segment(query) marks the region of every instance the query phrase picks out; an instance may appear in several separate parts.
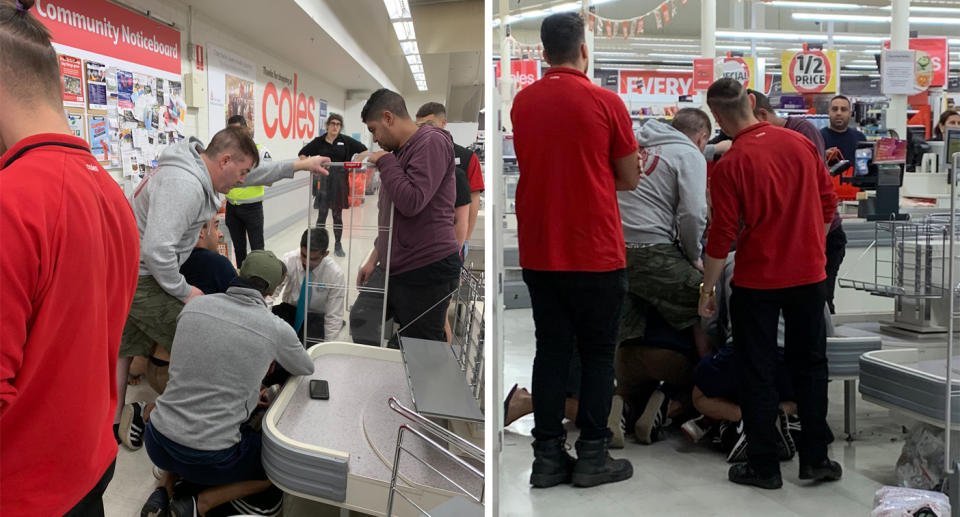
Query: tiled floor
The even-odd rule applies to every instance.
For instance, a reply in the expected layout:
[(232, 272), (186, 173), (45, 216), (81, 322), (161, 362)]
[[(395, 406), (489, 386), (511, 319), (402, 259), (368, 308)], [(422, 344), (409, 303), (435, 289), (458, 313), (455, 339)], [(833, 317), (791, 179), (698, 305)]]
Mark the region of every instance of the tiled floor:
[[(797, 460), (782, 464), (784, 486), (781, 490), (768, 491), (735, 485), (726, 480), (728, 465), (724, 457), (704, 446), (693, 446), (676, 430), (670, 430), (665, 440), (649, 446), (640, 445), (629, 439), (624, 449), (611, 451), (614, 457), (631, 459), (635, 475), (628, 481), (587, 489), (560, 486), (544, 490), (531, 490), (528, 484), (532, 454), (531, 444), (532, 414), (520, 419), (505, 430), (501, 469), (502, 475), (500, 516), (656, 515), (736, 516), (747, 515), (782, 516), (869, 515), (875, 490), (883, 485), (895, 483), (894, 467), (901, 450), (904, 436), (888, 410), (860, 400), (857, 405), (858, 434), (853, 442), (844, 441), (843, 430), (842, 382), (830, 382), (829, 422), (838, 439), (830, 447), (830, 456), (844, 467), (843, 479), (834, 483), (812, 486), (797, 479)], [(533, 324), (530, 309), (505, 311), (505, 394), (514, 383), (529, 387), (534, 349)], [(576, 430), (570, 426), (567, 443), (575, 442)]]
[[(152, 464), (145, 449), (132, 452), (120, 446), (115, 474), (104, 496), (105, 513), (107, 517), (130, 517), (139, 516), (141, 507), (156, 485), (152, 472)], [(363, 228), (350, 232), (348, 228), (344, 233), (343, 244), (349, 256), (342, 258), (334, 257), (343, 269), (349, 290), (348, 307), (356, 298), (356, 275), (360, 265), (372, 247), (376, 229)], [(339, 509), (289, 497), (285, 501), (283, 515), (288, 517), (315, 516), (340, 516)], [(280, 256), (299, 247), (300, 237), (305, 227), (303, 223), (293, 225), (268, 239), (264, 246)], [(376, 225), (376, 195), (368, 196), (364, 204), (352, 210), (355, 225)], [(140, 400), (153, 401), (157, 395), (144, 381), (140, 386), (128, 387), (126, 398), (128, 402)], [(349, 212), (344, 212), (345, 226), (349, 224)], [(348, 339), (348, 333), (345, 329), (339, 339)], [(328, 232), (332, 224), (328, 216), (327, 226)], [(316, 214), (312, 211), (311, 220), (315, 220)], [(227, 230), (222, 228), (228, 239)]]

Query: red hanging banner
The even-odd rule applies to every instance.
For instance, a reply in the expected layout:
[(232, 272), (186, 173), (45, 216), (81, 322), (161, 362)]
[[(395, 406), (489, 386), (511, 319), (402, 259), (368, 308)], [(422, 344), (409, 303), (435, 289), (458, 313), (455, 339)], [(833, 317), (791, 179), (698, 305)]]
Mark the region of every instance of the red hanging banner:
[(662, 13), (664, 24), (669, 24), (671, 19), (670, 11), (667, 2), (665, 2), (659, 7)]

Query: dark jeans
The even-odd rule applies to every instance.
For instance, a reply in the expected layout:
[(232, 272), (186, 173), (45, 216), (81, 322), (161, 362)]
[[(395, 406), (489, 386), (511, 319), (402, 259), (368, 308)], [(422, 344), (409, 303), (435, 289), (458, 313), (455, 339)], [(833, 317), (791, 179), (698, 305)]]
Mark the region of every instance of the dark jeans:
[(746, 434), (749, 438), (747, 452), (750, 465), (764, 476), (779, 471), (776, 422), (779, 397), (776, 387), (777, 337), (778, 317), (782, 309), (785, 326), (785, 346), (784, 353), (787, 371), (792, 379), (800, 419), (803, 424), (803, 432), (797, 445), (801, 465), (814, 464), (826, 459), (829, 430), (826, 422), (827, 406), (827, 370), (825, 320), (823, 310), (826, 288), (824, 282), (788, 288), (768, 290), (749, 289), (734, 286), (731, 301), (731, 319), (735, 350), (741, 378), (740, 399)]
[(105, 516), (102, 498), (106, 490), (114, 475), (116, 464), (116, 460), (114, 460), (100, 479), (90, 492), (82, 499), (69, 511), (63, 517), (101, 517)]
[(607, 421), (614, 389), (614, 357), (624, 295), (628, 289), (625, 270), (599, 273), (581, 272), (546, 272), (523, 269), (523, 278), (529, 290), (536, 331), (536, 355), (534, 361), (532, 383), (535, 425), (533, 436), (538, 440), (554, 439), (564, 435), (562, 424), (568, 382), (567, 378), (574, 349), (579, 349), (581, 372), (578, 412), (576, 424), (581, 431), (581, 439), (592, 440), (610, 437)]
[(826, 283), (826, 300), (831, 314), (835, 314), (834, 297), (837, 276), (841, 265), (845, 256), (845, 248), (848, 240), (842, 226), (833, 231), (828, 233), (826, 239), (826, 272), (827, 276)]
[(262, 202), (238, 205), (234, 205), (228, 201), (226, 205), (225, 222), (233, 242), (236, 258), (236, 267), (240, 268), (247, 255), (247, 241), (249, 237), (250, 250), (264, 250), (264, 219)]
[[(444, 322), (451, 295), (459, 283), (460, 260), (458, 252), (443, 259), (414, 270), (390, 276), (387, 292), (387, 319), (392, 319), (400, 326), (400, 336), (445, 342)], [(378, 292), (361, 291), (351, 311), (350, 323), (353, 340), (357, 343), (379, 346), (383, 332), (380, 328), (383, 294)], [(383, 269), (377, 267), (365, 287), (382, 289), (385, 275)], [(390, 346), (397, 346), (394, 341)]]

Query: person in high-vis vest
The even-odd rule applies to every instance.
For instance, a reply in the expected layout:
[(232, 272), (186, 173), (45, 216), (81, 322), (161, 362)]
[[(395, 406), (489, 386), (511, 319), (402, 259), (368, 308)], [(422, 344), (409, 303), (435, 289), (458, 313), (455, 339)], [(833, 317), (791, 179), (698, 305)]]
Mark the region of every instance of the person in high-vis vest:
[[(236, 265), (239, 269), (247, 255), (247, 243), (249, 239), (250, 250), (264, 250), (264, 228), (263, 199), (266, 187), (259, 185), (232, 189), (226, 196), (226, 212), (225, 221), (234, 247), (236, 259)], [(239, 114), (228, 118), (228, 126), (234, 126), (247, 127), (244, 117)], [(257, 149), (260, 155), (260, 163), (272, 160), (268, 151), (261, 145), (257, 143)]]

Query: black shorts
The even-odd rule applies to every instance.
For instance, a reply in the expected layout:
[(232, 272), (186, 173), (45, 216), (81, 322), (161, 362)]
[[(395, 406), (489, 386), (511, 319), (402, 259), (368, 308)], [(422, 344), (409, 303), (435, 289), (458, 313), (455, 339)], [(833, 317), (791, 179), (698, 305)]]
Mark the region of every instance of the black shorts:
[[(694, 371), (694, 383), (707, 398), (723, 398), (735, 403), (739, 401), (740, 376), (733, 346), (724, 346), (716, 354), (702, 358)], [(795, 400), (793, 387), (791, 378), (786, 368), (782, 349), (778, 349), (777, 371), (775, 381), (780, 401), (791, 401)]]
[(268, 480), (261, 462), (261, 444), (262, 434), (247, 427), (241, 427), (241, 441), (229, 449), (218, 451), (202, 451), (183, 446), (165, 437), (148, 422), (144, 436), (144, 443), (151, 461), (160, 469), (177, 474), (186, 481), (207, 486), (218, 486), (245, 481), (260, 480)]

